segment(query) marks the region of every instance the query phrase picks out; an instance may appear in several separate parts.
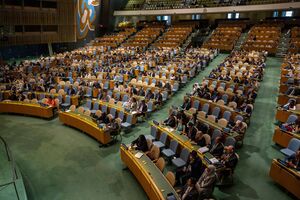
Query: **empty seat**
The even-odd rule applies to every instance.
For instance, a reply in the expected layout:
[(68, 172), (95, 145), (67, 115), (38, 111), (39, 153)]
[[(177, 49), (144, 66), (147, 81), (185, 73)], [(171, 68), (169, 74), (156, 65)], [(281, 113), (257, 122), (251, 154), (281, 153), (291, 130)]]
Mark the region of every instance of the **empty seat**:
[(153, 142), (153, 145), (155, 145), (159, 147), (160, 149), (165, 147), (165, 146), (167, 139), (167, 134), (166, 133), (162, 133), (160, 136), (159, 141), (157, 141)]
[(230, 121), (231, 113), (230, 111), (225, 111), (223, 114), (223, 118), (227, 120), (228, 121)]
[(177, 150), (178, 144), (179, 143), (175, 140), (171, 140), (170, 145), (171, 146), (167, 149), (162, 150), (162, 153), (165, 157), (170, 158), (174, 156), (175, 156)]
[(288, 147), (280, 150), (280, 151), (285, 155), (288, 157), (294, 156), (297, 150), (298, 151), (300, 148), (300, 140), (296, 138), (292, 138), (289, 142), (288, 146), (286, 146)]
[(180, 157), (178, 158), (173, 159), (172, 161), (173, 165), (174, 165), (178, 168), (180, 168), (186, 165), (188, 158), (190, 153), (188, 149), (184, 148), (184, 150), (183, 148), (180, 154)]
[(209, 105), (210, 104), (206, 103), (203, 105), (202, 111), (206, 113), (208, 113), (209, 109)]

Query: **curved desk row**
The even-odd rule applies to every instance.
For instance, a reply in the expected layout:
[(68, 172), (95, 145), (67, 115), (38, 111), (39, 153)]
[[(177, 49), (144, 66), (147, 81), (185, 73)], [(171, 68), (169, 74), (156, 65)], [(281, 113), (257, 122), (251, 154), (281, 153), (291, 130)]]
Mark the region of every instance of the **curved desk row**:
[(300, 199), (300, 172), (293, 169), (289, 168), (283, 164), (274, 159), (273, 159), (269, 174), (272, 179), (277, 183), (286, 189), (291, 193), (298, 199)]
[(191, 144), (191, 143), (188, 137), (184, 135), (181, 135), (179, 131), (175, 130), (170, 127), (161, 125), (155, 125), (155, 124), (151, 122), (150, 125), (156, 128), (158, 131), (157, 135), (160, 136), (163, 132), (167, 134), (169, 139), (169, 143), (171, 140), (175, 140), (177, 141), (179, 145), (178, 152), (175, 153), (178, 153), (184, 148), (188, 149), (190, 152), (195, 151), (197, 151), (198, 155), (201, 159), (203, 164), (206, 166), (217, 163), (216, 168), (219, 169), (223, 167), (223, 165), (219, 162), (217, 160), (209, 151), (205, 152), (201, 152), (201, 147), (197, 145)]
[(156, 166), (151, 160), (151, 159), (141, 152), (142, 156), (138, 159), (135, 155), (140, 151), (131, 150), (127, 150), (124, 146), (120, 146), (120, 155), (123, 162), (130, 170), (132, 172), (143, 188), (147, 195), (150, 200), (165, 200), (169, 194), (174, 194), (175, 199), (180, 199), (173, 187), (170, 184), (164, 175)]
[[(232, 131), (228, 132), (225, 133), (224, 130), (227, 127), (222, 126), (214, 121), (211, 121), (206, 118), (202, 117), (198, 115), (197, 118), (198, 121), (204, 124), (207, 124), (208, 125), (210, 129), (208, 130), (212, 132), (214, 130), (212, 129), (217, 129), (221, 131), (222, 132), (228, 136), (235, 137), (233, 138), (237, 139), (237, 141), (240, 136), (240, 134), (236, 132)], [(188, 118), (189, 116), (189, 118), (193, 116), (193, 114), (189, 111), (185, 110), (184, 113)]]
[(274, 132), (273, 139), (274, 142), (279, 145), (286, 148), (287, 147), (289, 143), (292, 138), (296, 138), (300, 140), (300, 135), (298, 134), (293, 133), (288, 131), (285, 131), (281, 129), (278, 127), (276, 127)]
[(243, 121), (245, 121), (247, 117), (245, 112), (239, 112), (230, 107), (226, 105), (222, 105), (217, 103), (210, 100), (209, 100), (195, 96), (191, 96), (191, 105), (194, 105), (194, 102), (197, 101), (199, 102), (200, 106), (201, 109), (205, 103), (206, 105), (206, 103), (210, 105), (209, 108), (210, 112), (211, 111), (216, 107), (219, 107), (220, 109), (220, 116), (222, 116), (223, 115), (225, 111), (227, 111), (231, 112), (231, 119), (234, 120), (237, 115), (238, 115), (242, 116), (245, 120)]
[(112, 140), (110, 135), (109, 133), (104, 131), (104, 129), (98, 127), (98, 124), (91, 118), (75, 112), (68, 111), (66, 112), (59, 112), (59, 120), (63, 123), (69, 126), (73, 127), (86, 133), (97, 140), (103, 144), (108, 144)]
[(300, 111), (298, 110), (289, 110), (277, 109), (276, 117), (276, 121), (277, 120), (281, 122), (286, 122), (289, 116), (293, 114), (294, 115), (298, 116), (298, 119), (300, 119)]
[(8, 101), (6, 102), (0, 102), (0, 112), (3, 113), (9, 113), (20, 114), (38, 117), (49, 119), (53, 117), (54, 113), (53, 112), (54, 107), (44, 106), (42, 106), (39, 104), (28, 103), (16, 101)]
[(278, 99), (277, 103), (280, 105), (285, 105), (283, 104), (289, 103), (287, 102), (291, 99), (296, 99), (296, 103), (299, 104), (300, 102), (300, 98), (299, 96), (285, 95), (284, 93), (280, 93), (278, 97)]
[[(62, 95), (58, 94), (59, 93), (42, 92), (23, 92), (24, 94), (26, 93), (28, 99), (31, 99), (36, 98), (40, 100), (42, 99), (41, 96), (42, 95), (47, 96), (51, 96), (55, 98), (58, 98), (56, 97), (61, 96), (63, 101), (64, 101), (67, 95), (66, 94)], [(71, 95), (71, 104), (77, 106), (79, 105), (79, 96), (77, 95)], [(3, 93), (3, 98), (4, 100), (8, 100), (10, 99), (10, 95), (11, 91), (9, 90), (4, 90), (6, 91), (1, 91), (2, 95)]]

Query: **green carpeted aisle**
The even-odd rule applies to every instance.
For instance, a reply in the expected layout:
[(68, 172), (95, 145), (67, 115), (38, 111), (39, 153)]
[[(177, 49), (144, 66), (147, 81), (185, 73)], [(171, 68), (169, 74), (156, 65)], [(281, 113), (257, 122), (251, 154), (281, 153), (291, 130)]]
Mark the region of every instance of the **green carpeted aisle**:
[[(128, 170), (124, 170), (119, 155), (119, 145), (99, 149), (97, 142), (86, 135), (74, 129), (61, 125), (58, 119), (47, 121), (35, 118), (11, 115), (0, 115), (0, 135), (4, 137), (10, 146), (25, 181), (29, 199), (42, 200), (52, 200), (56, 199), (71, 200), (84, 199), (91, 200), (96, 199), (125, 200), (140, 200), (147, 199), (146, 195), (138, 183)], [(219, 199), (270, 199), (274, 197), (282, 200), (291, 198), (277, 187), (268, 177), (268, 172), (272, 158), (281, 156), (274, 147), (271, 139), (274, 130), (273, 123), (278, 86), (280, 60), (273, 58), (269, 58), (267, 63), (268, 67), (255, 106), (250, 128), (248, 129), (243, 148), (239, 150), (240, 160), (235, 175), (236, 185), (230, 188), (215, 189), (215, 197)], [(167, 115), (168, 108), (172, 105), (180, 105), (186, 92), (190, 91), (193, 83), (200, 80), (210, 72), (212, 68), (221, 62), (228, 55), (222, 54), (215, 59), (205, 71), (200, 74), (182, 89), (159, 111), (151, 115), (150, 119), (163, 120)], [(131, 133), (123, 137), (123, 143), (129, 143), (140, 134), (149, 134), (150, 130), (149, 126), (146, 122), (136, 126)]]

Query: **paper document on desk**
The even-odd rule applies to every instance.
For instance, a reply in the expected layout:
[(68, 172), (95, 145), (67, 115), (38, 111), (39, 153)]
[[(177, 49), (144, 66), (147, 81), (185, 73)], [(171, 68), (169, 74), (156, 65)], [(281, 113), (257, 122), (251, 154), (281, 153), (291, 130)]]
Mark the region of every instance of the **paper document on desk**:
[(70, 112), (72, 110), (66, 110), (68, 111), (64, 111), (66, 112)]
[(202, 147), (198, 149), (198, 152), (202, 153), (202, 154), (209, 151), (209, 148), (205, 146), (206, 147)]
[(174, 130), (175, 129), (168, 127), (170, 128), (167, 128), (169, 132), (173, 132)]
[(209, 159), (212, 164), (219, 163), (219, 160), (214, 157), (214, 158)]
[(135, 154), (135, 157), (139, 159), (140, 158), (144, 155), (143, 154), (142, 152), (139, 152)]

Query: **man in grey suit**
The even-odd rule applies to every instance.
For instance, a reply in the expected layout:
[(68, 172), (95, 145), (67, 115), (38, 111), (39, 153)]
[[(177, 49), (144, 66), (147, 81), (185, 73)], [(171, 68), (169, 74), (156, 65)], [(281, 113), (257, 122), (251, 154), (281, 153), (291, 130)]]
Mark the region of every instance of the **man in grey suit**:
[(216, 170), (215, 166), (211, 165), (209, 165), (205, 170), (204, 172), (199, 179), (196, 184), (196, 188), (199, 193), (200, 200), (201, 199), (202, 199), (210, 197), (213, 191), (215, 182), (216, 182), (217, 177), (215, 171)]

